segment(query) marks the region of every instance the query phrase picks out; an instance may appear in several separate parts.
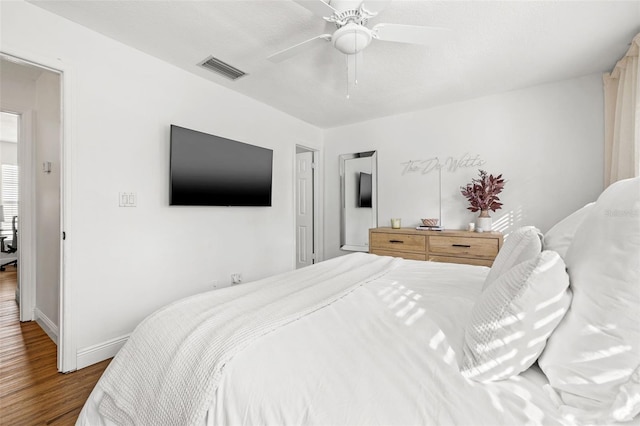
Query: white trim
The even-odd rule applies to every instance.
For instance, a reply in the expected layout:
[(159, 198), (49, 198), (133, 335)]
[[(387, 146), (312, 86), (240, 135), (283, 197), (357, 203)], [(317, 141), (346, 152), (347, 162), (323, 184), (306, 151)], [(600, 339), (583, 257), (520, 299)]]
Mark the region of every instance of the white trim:
[[(35, 250), (35, 234), (33, 209), (35, 197), (35, 180), (32, 171), (35, 161), (34, 139), (35, 135), (35, 114), (30, 106), (2, 101), (0, 107), (1, 111), (12, 112), (20, 116), (20, 124), (17, 151), (19, 171), (18, 182), (20, 194), (29, 194), (29, 198), (23, 195), (19, 196), (18, 215), (21, 221), (19, 226), (24, 227), (18, 234), (19, 259), (18, 278), (18, 290), (19, 319), (23, 322), (34, 320), (34, 311), (36, 302), (35, 293), (35, 274), (36, 268), (34, 256)], [(1, 263), (9, 262), (2, 257)]]
[[(296, 211), (296, 171), (297, 149), (301, 148), (313, 153), (314, 173), (313, 191), (314, 197), (314, 246), (315, 264), (324, 260), (324, 249), (323, 226), (324, 222), (323, 193), (323, 163), (320, 149), (300, 144), (295, 144), (293, 151), (293, 191), (292, 212)], [(294, 253), (292, 257), (294, 270), (296, 266), (296, 242), (294, 245)], [(296, 241), (296, 222), (294, 213), (293, 220), (293, 234)]]
[(324, 191), (324, 165), (323, 156), (321, 150), (316, 149), (314, 153), (315, 170), (314, 189), (314, 213), (316, 222), (314, 239), (316, 243), (315, 249), (316, 253), (316, 264), (324, 260)]
[(94, 364), (110, 358), (114, 357), (126, 342), (130, 336), (130, 334), (126, 334), (126, 335), (111, 339), (102, 343), (94, 345), (78, 350), (77, 357), (77, 368), (80, 369)]
[[(20, 122), (18, 150), (18, 161), (19, 171), (18, 182), (20, 195), (18, 209), (20, 231), (18, 235), (19, 258), (18, 279), (20, 290), (18, 294), (19, 314), (19, 320), (23, 322), (35, 320), (34, 313), (36, 302), (36, 289), (35, 278), (36, 274), (35, 243), (35, 178), (34, 174), (35, 154), (35, 113), (30, 107), (5, 102), (1, 102), (0, 107), (2, 111), (12, 112), (20, 115)], [(0, 262), (4, 263), (10, 261), (3, 258)]]
[(35, 128), (37, 116), (35, 111), (24, 111), (21, 116), (24, 136), (19, 138), (18, 150), (19, 180), (18, 184), (20, 192), (18, 214), (19, 219), (18, 246), (19, 259), (18, 278), (21, 287), (20, 314), (20, 321), (33, 321), (36, 304), (36, 248), (35, 215), (36, 186), (34, 169), (35, 161), (35, 141), (36, 135)]
[(47, 317), (44, 313), (37, 308), (35, 308), (34, 311), (35, 320), (56, 345), (58, 344), (58, 328), (51, 319)]
[(61, 201), (60, 216), (60, 294), (59, 299), (60, 305), (59, 309), (60, 339), (63, 344), (58, 346), (58, 370), (62, 372), (69, 372), (77, 369), (77, 348), (75, 338), (75, 331), (72, 317), (73, 296), (71, 275), (67, 267), (70, 262), (72, 243), (69, 239), (63, 240), (62, 235), (72, 233), (72, 177), (73, 173), (72, 126), (71, 117), (73, 73), (70, 66), (61, 64), (61, 110), (61, 118), (62, 122), (60, 140), (60, 197)]
[[(72, 94), (73, 73), (70, 65), (61, 59), (19, 49), (15, 50), (4, 46), (0, 54), (9, 56), (55, 72), (60, 75), (61, 89), (61, 128), (60, 143), (61, 153), (60, 216), (61, 230), (69, 234), (72, 222), (71, 217), (72, 162), (71, 113), (73, 103)], [(72, 288), (70, 274), (64, 264), (71, 259), (71, 246), (69, 241), (63, 242), (61, 238), (60, 243), (59, 320), (59, 338), (57, 362), (58, 371), (67, 372), (76, 370), (77, 352), (72, 317)]]

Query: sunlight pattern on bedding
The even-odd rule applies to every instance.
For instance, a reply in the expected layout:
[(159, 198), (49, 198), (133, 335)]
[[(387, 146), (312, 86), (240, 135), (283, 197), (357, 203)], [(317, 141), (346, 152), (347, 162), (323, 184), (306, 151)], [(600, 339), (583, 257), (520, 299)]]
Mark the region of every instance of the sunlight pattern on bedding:
[[(558, 425), (559, 415), (556, 406), (543, 389), (546, 379), (536, 367), (508, 380), (485, 384), (467, 380), (459, 373), (465, 326), (482, 286), (488, 268), (427, 262), (403, 261), (401, 267), (357, 289), (331, 304), (254, 341), (227, 363), (213, 401), (200, 425), (304, 424), (309, 425), (345, 424), (354, 425), (398, 425), (421, 424), (498, 426), (535, 424)], [(80, 425), (113, 426), (110, 421), (99, 415), (97, 407), (104, 394), (99, 382), (81, 414)]]
[(556, 252), (546, 251), (513, 267), (497, 278), (493, 284), (486, 288), (473, 308), (471, 315), (471, 321), (465, 332), (464, 361), (462, 365), (462, 374), (471, 379), (482, 381), (502, 380), (525, 370), (536, 360), (544, 348), (546, 341), (567, 311), (571, 300), (571, 293), (568, 289), (569, 282), (564, 263)]
[(561, 411), (577, 421), (606, 423), (640, 417), (640, 398), (628, 391), (640, 392), (640, 377), (636, 374), (640, 359), (640, 177), (616, 182), (604, 190), (577, 228), (565, 257), (574, 296), (571, 309), (551, 337), (539, 363), (561, 401)]
[[(481, 288), (487, 268), (442, 264), (406, 261), (403, 266), (355, 291), (334, 304), (269, 335), (241, 354), (228, 367), (210, 414), (210, 424), (399, 424), (478, 425), (554, 424), (553, 405), (541, 388), (545, 380), (538, 370), (528, 372), (526, 377), (487, 386), (470, 381), (460, 376), (458, 364), (464, 337), (464, 326)], [(286, 413), (275, 408), (287, 406)], [(430, 276), (429, 282), (424, 282), (424, 276)]]

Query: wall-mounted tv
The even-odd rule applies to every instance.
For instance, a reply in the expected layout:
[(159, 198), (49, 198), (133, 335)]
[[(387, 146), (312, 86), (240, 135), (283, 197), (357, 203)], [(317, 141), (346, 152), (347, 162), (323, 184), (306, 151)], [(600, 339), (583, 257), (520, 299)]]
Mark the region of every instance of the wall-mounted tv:
[(360, 172), (359, 179), (359, 186), (358, 207), (372, 208), (372, 174), (368, 173)]
[(170, 139), (170, 205), (181, 206), (272, 206), (272, 164), (273, 154), (272, 150), (177, 126), (171, 124)]

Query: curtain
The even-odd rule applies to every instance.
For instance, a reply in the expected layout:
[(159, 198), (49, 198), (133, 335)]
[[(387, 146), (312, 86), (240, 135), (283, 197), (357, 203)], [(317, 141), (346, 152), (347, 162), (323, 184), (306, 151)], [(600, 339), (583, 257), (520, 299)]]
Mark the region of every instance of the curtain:
[(640, 33), (634, 37), (627, 53), (615, 66), (611, 73), (604, 73), (605, 131), (605, 187), (619, 180), (640, 175), (640, 77), (638, 63), (638, 58), (640, 47)]

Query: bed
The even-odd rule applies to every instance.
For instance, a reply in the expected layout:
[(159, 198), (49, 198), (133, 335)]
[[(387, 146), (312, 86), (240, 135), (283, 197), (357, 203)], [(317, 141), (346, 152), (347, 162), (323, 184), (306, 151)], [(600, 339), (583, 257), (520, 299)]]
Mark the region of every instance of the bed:
[(323, 425), (434, 424), (440, 425), (597, 424), (639, 424), (640, 396), (640, 178), (612, 184), (595, 202), (568, 217), (542, 237), (534, 227), (524, 227), (510, 235), (492, 268), (410, 260), (356, 253), (259, 281), (201, 294), (174, 303), (149, 316), (139, 325), (98, 382), (77, 420), (80, 425), (146, 424), (198, 425), (319, 424)]

